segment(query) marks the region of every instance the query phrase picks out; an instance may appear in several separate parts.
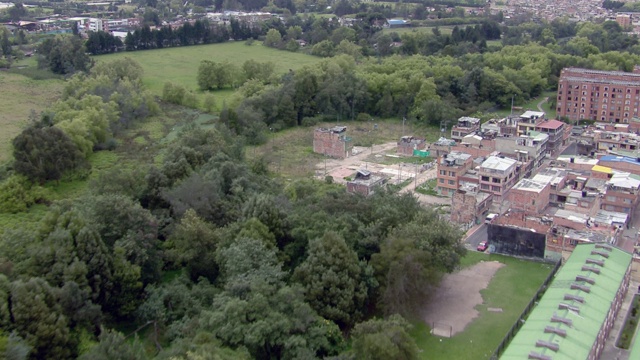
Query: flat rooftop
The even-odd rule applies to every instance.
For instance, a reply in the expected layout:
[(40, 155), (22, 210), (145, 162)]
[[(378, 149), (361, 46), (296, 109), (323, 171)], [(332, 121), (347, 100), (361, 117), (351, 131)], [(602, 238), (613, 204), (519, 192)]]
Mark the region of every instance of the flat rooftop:
[(528, 191), (532, 192), (539, 193), (550, 183), (546, 182), (542, 182), (532, 179), (523, 178), (517, 183), (513, 186), (512, 190), (519, 190)]
[(489, 156), (481, 165), (481, 169), (498, 170), (502, 171), (506, 171), (517, 163), (517, 161), (513, 159), (507, 158), (503, 158), (496, 156)]

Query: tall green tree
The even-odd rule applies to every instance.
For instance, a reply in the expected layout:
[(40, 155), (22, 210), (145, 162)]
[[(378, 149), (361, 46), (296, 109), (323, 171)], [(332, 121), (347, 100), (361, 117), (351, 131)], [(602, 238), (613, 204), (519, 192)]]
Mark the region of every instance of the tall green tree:
[(356, 359), (385, 360), (414, 360), (419, 358), (419, 350), (414, 340), (409, 334), (411, 326), (405, 319), (398, 315), (393, 315), (385, 319), (373, 319), (356, 325), (352, 333), (352, 348)]
[(56, 127), (47, 127), (41, 128), (29, 127), (17, 136), (13, 141), (14, 156), (15, 160), (14, 167), (17, 172), (36, 182), (42, 183), (48, 180), (59, 180), (65, 172), (81, 167), (87, 166), (83, 156), (78, 148), (73, 142), (63, 131)]
[(307, 258), (294, 272), (294, 279), (300, 283), (305, 289), (305, 300), (323, 317), (333, 321), (343, 328), (348, 329), (361, 319), (368, 296), (367, 286), (361, 277), (364, 271), (359, 263), (356, 253), (348, 247), (344, 239), (337, 234), (329, 231), (321, 238), (311, 241), (308, 250), (309, 254)]

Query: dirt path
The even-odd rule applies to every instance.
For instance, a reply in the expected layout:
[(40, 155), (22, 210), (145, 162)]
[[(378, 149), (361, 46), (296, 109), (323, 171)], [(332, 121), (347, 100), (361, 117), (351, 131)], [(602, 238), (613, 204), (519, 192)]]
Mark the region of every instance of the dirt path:
[(434, 334), (442, 336), (452, 336), (459, 332), (463, 331), (468, 324), (480, 314), (474, 307), (484, 302), (479, 290), (485, 289), (494, 275), (504, 264), (494, 261), (484, 261), (456, 273), (445, 275), (439, 288), (425, 309), (423, 318), (427, 325), (432, 328)]
[(542, 108), (542, 104), (543, 104), (548, 101), (549, 97), (545, 97), (544, 99), (540, 101), (537, 105), (538, 110), (541, 112), (545, 112), (546, 111)]

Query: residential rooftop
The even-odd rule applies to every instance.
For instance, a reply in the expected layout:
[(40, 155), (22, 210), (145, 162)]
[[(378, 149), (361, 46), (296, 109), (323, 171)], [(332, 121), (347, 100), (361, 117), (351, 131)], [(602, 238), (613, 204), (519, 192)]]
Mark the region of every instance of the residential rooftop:
[(563, 126), (564, 124), (563, 122), (556, 120), (547, 120), (536, 126), (539, 128), (552, 129), (554, 130), (559, 128)]
[(496, 170), (505, 171), (516, 164), (517, 162), (516, 160), (509, 158), (504, 158), (497, 156), (490, 156), (481, 164), (481, 169)]

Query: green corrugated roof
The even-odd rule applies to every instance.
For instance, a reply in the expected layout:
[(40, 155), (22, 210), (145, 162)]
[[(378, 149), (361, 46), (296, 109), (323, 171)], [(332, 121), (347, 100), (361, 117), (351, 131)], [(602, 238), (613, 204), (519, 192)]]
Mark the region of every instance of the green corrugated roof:
[[(570, 257), (556, 275), (546, 292), (502, 355), (500, 359), (527, 359), (530, 353), (534, 352), (548, 356), (554, 360), (575, 359), (586, 359), (608, 312), (632, 259), (632, 255), (615, 247), (610, 251), (596, 248), (596, 244), (584, 244), (577, 246)], [(547, 348), (535, 346), (538, 339), (559, 345), (557, 352)], [(552, 326), (566, 331), (566, 337), (544, 331), (546, 326)], [(572, 320), (571, 326), (558, 322), (550, 322), (554, 315)], [(578, 274), (596, 280), (593, 285), (583, 281), (575, 281)], [(589, 286), (590, 292), (570, 288), (572, 283)], [(558, 309), (561, 303), (579, 308), (579, 314), (567, 309)], [(605, 261), (603, 267), (585, 262), (588, 258)], [(579, 296), (584, 299), (584, 303), (574, 300), (565, 300), (565, 294)], [(600, 274), (581, 270), (584, 265), (600, 269)], [(608, 258), (590, 253), (594, 250), (603, 251), (609, 254)]]
[(629, 358), (631, 360), (636, 359), (640, 359), (640, 334), (636, 334), (635, 340), (633, 346), (632, 346)]

